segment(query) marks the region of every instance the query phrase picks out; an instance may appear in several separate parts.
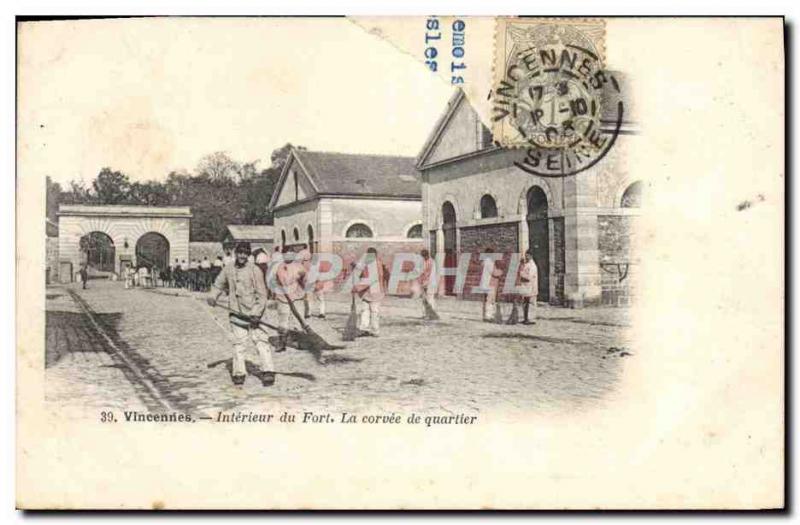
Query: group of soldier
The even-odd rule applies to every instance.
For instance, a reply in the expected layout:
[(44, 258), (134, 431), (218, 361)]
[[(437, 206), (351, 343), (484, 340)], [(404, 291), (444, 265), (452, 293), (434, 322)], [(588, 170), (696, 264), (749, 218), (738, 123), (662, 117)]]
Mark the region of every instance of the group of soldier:
[(226, 257), (229, 261), (233, 258), (226, 254), (225, 258), (219, 256), (212, 262), (205, 255), (202, 260), (198, 259), (191, 260), (188, 264), (185, 260), (181, 261), (175, 259), (174, 263), (169, 265), (161, 274), (163, 282), (169, 287), (181, 288), (196, 292), (205, 292), (209, 291), (214, 280), (224, 266)]
[[(248, 339), (252, 340), (260, 356), (260, 371), (258, 375), (263, 386), (272, 386), (276, 379), (272, 352), (285, 352), (292, 318), (302, 325), (312, 314), (312, 305), (316, 305), (318, 318), (326, 318), (325, 295), (333, 290), (334, 279), (315, 280), (314, 275), (326, 274), (331, 269), (322, 258), (312, 272), (312, 255), (305, 244), (296, 253), (288, 246), (277, 248), (270, 256), (262, 250), (252, 254), (249, 243), (242, 242), (235, 245), (233, 256), (219, 267), (206, 300), (211, 307), (222, 306), (228, 311), (228, 320), (233, 343), (232, 380), (235, 385), (242, 385), (246, 377), (244, 353)], [(358, 336), (378, 336), (380, 332), (381, 305), (386, 295), (389, 273), (375, 249), (370, 247), (360, 261), (351, 263), (344, 271), (358, 312)], [(420, 254), (422, 258), (422, 269), (412, 282), (412, 294), (421, 301), (423, 319), (439, 318), (435, 313), (437, 289), (435, 264), (428, 251), (423, 249)], [(537, 287), (537, 268), (529, 252), (523, 255), (518, 275), (519, 284), (515, 300), (522, 305), (524, 317), (523, 324), (531, 324), (535, 315)], [(490, 272), (489, 292), (484, 295), (483, 321), (493, 321), (492, 311), (496, 311), (497, 293), (502, 275), (502, 268), (492, 267)], [(268, 304), (272, 300), (275, 304), (277, 323), (268, 320)], [(223, 293), (228, 297), (227, 307), (218, 302)], [(274, 333), (269, 327), (277, 328)]]

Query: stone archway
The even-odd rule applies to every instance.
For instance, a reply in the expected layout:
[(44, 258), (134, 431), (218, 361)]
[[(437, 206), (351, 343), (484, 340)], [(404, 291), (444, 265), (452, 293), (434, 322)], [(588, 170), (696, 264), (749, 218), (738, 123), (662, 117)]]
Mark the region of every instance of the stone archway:
[[(443, 245), (444, 253), (444, 268), (451, 270), (457, 267), (458, 262), (457, 243), (457, 216), (454, 204), (450, 201), (446, 201), (442, 204), (441, 211), (442, 222), (441, 226), (444, 236), (444, 241)], [(444, 293), (447, 295), (454, 295), (455, 279), (455, 275), (446, 275), (444, 279)]]
[(135, 250), (137, 267), (143, 265), (149, 268), (156, 268), (161, 272), (169, 265), (170, 257), (170, 244), (166, 237), (159, 233), (155, 232), (147, 232), (137, 240)]
[(547, 194), (538, 186), (531, 186), (528, 190), (526, 195), (527, 207), (526, 218), (529, 238), (528, 245), (538, 269), (538, 297), (540, 301), (549, 302), (550, 296), (550, 287), (549, 283), (550, 271), (550, 243), (549, 236), (548, 203)]
[[(59, 210), (59, 238), (58, 242), (59, 262), (59, 279), (66, 283), (74, 280), (74, 273), (86, 259), (80, 245), (80, 239), (93, 232), (101, 232), (112, 240), (114, 247), (113, 267), (108, 270), (118, 274), (127, 265), (131, 264), (139, 251), (147, 258), (163, 262), (163, 255), (157, 255), (164, 251), (163, 247), (166, 242), (168, 257), (189, 260), (189, 239), (191, 211), (188, 207), (164, 207), (129, 205), (60, 205)], [(144, 251), (138, 250), (139, 240), (145, 236)], [(107, 257), (103, 261), (103, 267), (108, 268)], [(151, 234), (160, 235), (160, 239), (155, 240)]]
[(116, 250), (113, 239), (107, 234), (101, 231), (93, 231), (84, 235), (80, 238), (79, 245), (85, 261), (87, 265), (95, 270), (103, 272), (115, 272)]

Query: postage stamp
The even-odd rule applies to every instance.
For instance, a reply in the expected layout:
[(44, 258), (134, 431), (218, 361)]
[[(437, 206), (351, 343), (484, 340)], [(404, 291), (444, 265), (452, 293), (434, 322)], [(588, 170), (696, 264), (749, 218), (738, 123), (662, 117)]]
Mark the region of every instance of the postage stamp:
[[(622, 123), (624, 108), (620, 95), (620, 85), (615, 76), (604, 69), (604, 24), (603, 20), (563, 19), (501, 19), (497, 22), (492, 110), (492, 130), (495, 142), (505, 147), (524, 148), (527, 154), (516, 165), (529, 173), (546, 177), (562, 177), (584, 171), (602, 159), (614, 144)], [(606, 107), (608, 90), (615, 92), (613, 107)]]

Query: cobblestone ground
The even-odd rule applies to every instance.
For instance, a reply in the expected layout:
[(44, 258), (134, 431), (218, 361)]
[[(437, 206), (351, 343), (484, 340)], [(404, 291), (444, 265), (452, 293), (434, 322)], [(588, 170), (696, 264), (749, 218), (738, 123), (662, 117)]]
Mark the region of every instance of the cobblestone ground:
[[(575, 410), (595, 405), (612, 392), (627, 360), (636, 358), (625, 337), (628, 322), (626, 309), (600, 308), (577, 310), (540, 306), (538, 324), (508, 326), (480, 322), (479, 303), (443, 299), (438, 306), (442, 321), (423, 322), (418, 301), (393, 298), (384, 303), (380, 338), (367, 337), (345, 344), (340, 338), (351, 306), (347, 296), (330, 297), (327, 320), (311, 319), (313, 328), (329, 341), (347, 346), (328, 353), (328, 365), (319, 365), (309, 351), (293, 348), (275, 355), (277, 382), (267, 389), (251, 374), (243, 387), (233, 387), (230, 378), (231, 347), (225, 330), (227, 315), (219, 309), (213, 310), (195, 296), (176, 290), (126, 290), (116, 282), (91, 281), (88, 291), (73, 285), (48, 287), (46, 365), (48, 399), (84, 407), (190, 411), (196, 415), (214, 415), (221, 410), (285, 410), (316, 409), (362, 413), (368, 410), (474, 413), (493, 409), (531, 411)], [(257, 371), (256, 351), (249, 348), (248, 372)]]

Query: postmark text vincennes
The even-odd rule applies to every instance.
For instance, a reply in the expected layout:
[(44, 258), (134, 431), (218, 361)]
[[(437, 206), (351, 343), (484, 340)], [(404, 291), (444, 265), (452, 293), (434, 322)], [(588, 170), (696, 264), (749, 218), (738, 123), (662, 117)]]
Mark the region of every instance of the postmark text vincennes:
[[(524, 148), (525, 155), (515, 164), (526, 171), (540, 176), (559, 177), (575, 174), (590, 167), (603, 158), (613, 145), (622, 123), (624, 110), (619, 94), (620, 86), (613, 74), (603, 68), (603, 21), (571, 20), (499, 19), (495, 65), (495, 82), (492, 94), (492, 130), (495, 141), (505, 147)], [(615, 107), (604, 107), (606, 90), (614, 90)]]

